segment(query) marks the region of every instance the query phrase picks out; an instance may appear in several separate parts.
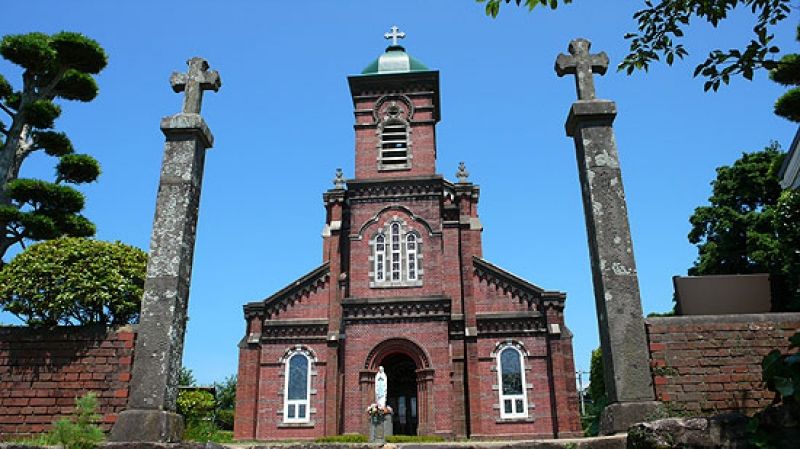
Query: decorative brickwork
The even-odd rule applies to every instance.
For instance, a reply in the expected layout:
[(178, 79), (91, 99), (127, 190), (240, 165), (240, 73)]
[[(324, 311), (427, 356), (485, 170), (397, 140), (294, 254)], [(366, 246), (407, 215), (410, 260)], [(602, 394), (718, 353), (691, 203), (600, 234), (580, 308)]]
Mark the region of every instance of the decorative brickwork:
[(100, 327), (61, 327), (53, 329), (35, 329), (24, 327), (0, 327), (0, 440), (23, 437), (46, 431), (52, 422), (73, 412), (76, 398), (88, 392), (95, 392), (98, 397), (98, 413), (102, 416), (101, 425), (106, 432), (115, 421), (118, 413), (124, 409), (128, 399), (135, 334), (130, 326), (112, 330)]
[[(439, 119), (438, 71), (349, 77), (355, 112), (355, 179), (334, 181), (334, 188), (323, 194), (327, 217), (323, 229), (323, 265), (274, 294), (244, 306), (247, 328), (241, 343), (234, 438), (238, 440), (306, 439), (345, 433), (369, 434), (369, 419), (364, 410), (375, 400), (374, 383), (379, 366), (384, 366), (388, 379), (387, 403), (395, 410), (391, 416), (394, 434), (438, 435), (447, 438), (544, 438), (580, 436), (571, 334), (564, 324), (564, 292), (547, 291), (482, 259), (481, 225), (476, 208), (481, 190), (462, 174), (457, 185), (436, 174), (435, 126)], [(315, 354), (307, 392), (286, 393), (286, 367), (281, 357), (301, 345)], [(521, 347), (515, 370), (506, 375), (516, 394), (503, 396), (498, 385), (498, 345)], [(401, 114), (409, 134), (381, 129), (382, 118)], [(515, 414), (501, 411), (501, 397), (510, 398)], [(291, 417), (293, 403), (309, 405)]]
[(774, 348), (787, 350), (789, 337), (800, 328), (800, 313), (770, 314), (664, 317), (646, 319), (652, 369), (657, 398), (665, 403), (670, 410), (676, 413), (705, 414), (736, 411), (751, 414), (762, 409), (771, 403), (774, 395), (764, 387), (761, 375), (761, 359)]

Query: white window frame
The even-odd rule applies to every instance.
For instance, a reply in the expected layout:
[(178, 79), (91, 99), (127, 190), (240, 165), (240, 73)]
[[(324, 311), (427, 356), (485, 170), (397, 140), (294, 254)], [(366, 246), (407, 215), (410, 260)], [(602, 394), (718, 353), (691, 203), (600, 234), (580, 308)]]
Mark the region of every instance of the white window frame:
[(401, 282), (404, 280), (403, 265), (403, 241), (400, 223), (394, 221), (390, 226), (389, 241), (390, 247), (387, 252), (387, 255), (390, 255), (388, 271), (389, 275), (387, 280), (394, 282)]
[[(525, 354), (513, 345), (505, 345), (499, 349), (496, 356), (497, 360), (498, 389), (500, 412), (500, 419), (519, 419), (528, 417), (527, 387), (525, 376)], [(502, 355), (506, 350), (511, 350), (517, 352), (519, 358), (522, 390), (522, 394), (516, 394), (506, 395), (503, 388)], [(505, 408), (505, 401), (511, 401), (512, 412), (508, 413)], [(522, 410), (517, 410), (517, 400), (522, 400)]]
[[(387, 262), (386, 255), (387, 241), (386, 237), (382, 232), (375, 236), (374, 245), (374, 276), (375, 282), (386, 282)], [(378, 248), (380, 244), (383, 248)]]
[[(370, 261), (371, 265), (370, 280), (370, 288), (389, 288), (418, 287), (423, 285), (422, 248), (423, 240), (419, 232), (410, 228), (405, 222), (397, 217), (393, 217), (384, 224), (374, 235), (370, 241), (371, 250)], [(412, 240), (413, 245), (409, 244), (409, 240)], [(382, 244), (383, 252), (379, 249)], [(414, 249), (408, 249), (412, 245)], [(414, 269), (412, 277), (412, 265)]]
[[(405, 234), (404, 241), (406, 256), (405, 260), (406, 274), (406, 278), (410, 281), (416, 281), (418, 278), (418, 261), (417, 257), (418, 239), (417, 235), (413, 231)], [(413, 243), (413, 250), (411, 247)]]
[[(311, 409), (310, 406), (311, 382), (312, 359), (304, 351), (296, 350), (286, 357), (284, 372), (285, 376), (284, 391), (284, 396), (283, 419), (284, 423), (306, 423), (310, 422)], [(302, 357), (306, 359), (307, 366), (306, 379), (306, 395), (305, 399), (299, 399), (289, 400), (290, 369), (291, 362), (294, 357)], [(298, 417), (298, 412), (301, 405), (305, 405), (305, 417)], [(295, 417), (289, 418), (289, 410), (290, 406), (294, 406), (295, 413)]]

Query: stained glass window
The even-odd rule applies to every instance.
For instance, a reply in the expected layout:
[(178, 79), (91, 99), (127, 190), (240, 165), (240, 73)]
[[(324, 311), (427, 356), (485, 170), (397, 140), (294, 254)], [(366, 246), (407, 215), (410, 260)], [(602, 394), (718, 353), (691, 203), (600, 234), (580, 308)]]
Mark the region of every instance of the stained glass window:
[(498, 353), (498, 374), (500, 386), (499, 397), (501, 405), (501, 418), (514, 418), (527, 417), (525, 378), (523, 358), (522, 353), (516, 348), (512, 346), (507, 346)]
[(303, 352), (297, 352), (287, 359), (286, 366), (286, 379), (284, 395), (285, 402), (284, 419), (287, 422), (305, 422), (309, 421), (308, 408), (309, 410), (309, 382), (310, 360)]

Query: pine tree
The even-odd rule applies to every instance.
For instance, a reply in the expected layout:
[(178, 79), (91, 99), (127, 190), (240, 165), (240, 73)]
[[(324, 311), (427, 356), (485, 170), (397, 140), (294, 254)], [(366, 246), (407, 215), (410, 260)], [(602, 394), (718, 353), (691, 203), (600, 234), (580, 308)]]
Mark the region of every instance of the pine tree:
[[(9, 248), (18, 243), (24, 246), (26, 241), (46, 240), (62, 236), (93, 236), (95, 231), (94, 225), (80, 213), (84, 206), (84, 196), (69, 184), (81, 184), (95, 181), (101, 172), (98, 162), (90, 156), (76, 153), (66, 133), (51, 130), (62, 110), (55, 100), (73, 100), (88, 102), (95, 98), (98, 92), (98, 87), (93, 76), (101, 71), (107, 64), (107, 54), (96, 41), (75, 32), (62, 32), (51, 35), (36, 32), (4, 36), (0, 42), (0, 56), (23, 68), (21, 88), (17, 90), (0, 74), (0, 108), (11, 121), (0, 119), (0, 224), (5, 230), (0, 236), (0, 260)], [(37, 150), (57, 158), (55, 181), (19, 179), (22, 163)]]

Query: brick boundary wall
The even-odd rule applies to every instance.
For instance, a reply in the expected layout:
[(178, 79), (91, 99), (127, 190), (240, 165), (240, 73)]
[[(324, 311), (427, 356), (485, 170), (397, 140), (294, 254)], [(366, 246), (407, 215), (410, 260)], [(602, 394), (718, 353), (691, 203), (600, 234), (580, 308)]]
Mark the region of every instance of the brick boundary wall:
[(766, 389), (762, 381), (761, 364), (762, 358), (773, 349), (788, 350), (788, 338), (800, 328), (800, 313), (771, 313), (766, 314), (686, 316), (647, 318), (646, 325), (655, 387), (657, 399), (664, 402), (671, 413), (692, 415), (725, 412), (742, 412), (750, 415), (764, 408), (772, 402), (774, 394)]
[(129, 392), (135, 332), (130, 325), (114, 329), (93, 326), (89, 327), (59, 327), (51, 329), (37, 329), (25, 327), (0, 327), (0, 441), (25, 437), (48, 430), (52, 422), (74, 411), (75, 398), (93, 390), (98, 396), (98, 414), (102, 415), (100, 426), (107, 432), (116, 419), (117, 413), (125, 408)]

